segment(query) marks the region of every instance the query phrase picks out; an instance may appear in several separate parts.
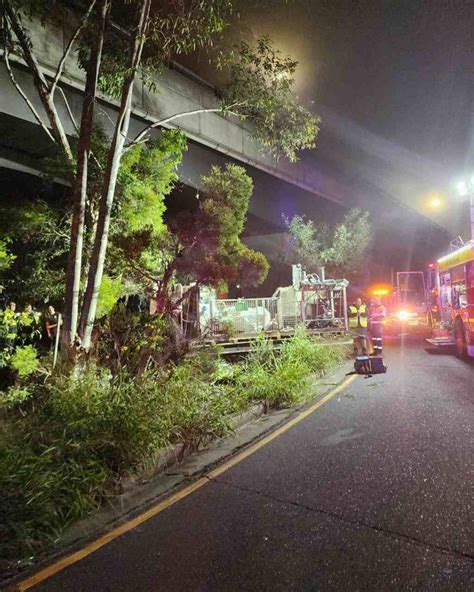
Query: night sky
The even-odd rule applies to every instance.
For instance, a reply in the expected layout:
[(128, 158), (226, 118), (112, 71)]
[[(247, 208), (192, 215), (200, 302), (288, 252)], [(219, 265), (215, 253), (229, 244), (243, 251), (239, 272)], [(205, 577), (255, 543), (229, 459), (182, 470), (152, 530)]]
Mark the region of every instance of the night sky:
[[(249, 0), (243, 6), (240, 34), (250, 40), (268, 32), (277, 47), (300, 62), (296, 83), (296, 91), (302, 100), (324, 118), (317, 151), (304, 157), (323, 169), (351, 180), (358, 179), (363, 187), (369, 186), (422, 211), (455, 233), (466, 232), (467, 205), (457, 203), (454, 186), (461, 175), (474, 172), (474, 14), (474, 0), (378, 0), (358, 2), (353, 0), (298, 0), (270, 3), (272, 8), (257, 6)], [(440, 191), (450, 205), (438, 214), (429, 213), (424, 206), (427, 194)], [(238, 36), (234, 26), (233, 36)]]

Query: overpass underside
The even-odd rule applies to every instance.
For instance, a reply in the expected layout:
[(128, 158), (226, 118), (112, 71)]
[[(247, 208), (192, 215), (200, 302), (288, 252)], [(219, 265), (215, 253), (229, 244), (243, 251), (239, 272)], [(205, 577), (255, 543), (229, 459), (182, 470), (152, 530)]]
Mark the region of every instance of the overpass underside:
[[(355, 206), (370, 210), (374, 224), (375, 236), (374, 249), (370, 256), (373, 268), (400, 269), (418, 268), (440, 250), (446, 241), (439, 228), (418, 214), (388, 200), (369, 187), (364, 187), (363, 180), (344, 180), (337, 167), (318, 152), (294, 165), (283, 161), (277, 162), (262, 153), (245, 128), (217, 114), (207, 115), (200, 118), (189, 118), (182, 127), (189, 139), (189, 146), (179, 170), (181, 185), (170, 197), (169, 204), (172, 210), (174, 198), (180, 202), (182, 208), (200, 186), (200, 177), (208, 172), (211, 166), (231, 161), (244, 165), (254, 182), (254, 193), (251, 200), (245, 238), (249, 245), (264, 252), (276, 270), (280, 265), (281, 234), (284, 230), (283, 218), (299, 214), (315, 220), (333, 223), (341, 219), (347, 209)], [(8, 79), (4, 66), (0, 66), (0, 167), (3, 177), (11, 179), (16, 174), (40, 177), (44, 158), (52, 153), (48, 139)], [(211, 104), (212, 93), (207, 89), (196, 91), (196, 83), (172, 71), (165, 77), (163, 94), (156, 101), (154, 117), (169, 114), (172, 104), (179, 100), (182, 109)], [(112, 101), (102, 100), (98, 104), (97, 119), (106, 132), (110, 133), (116, 114), (116, 106)], [(20, 65), (16, 65), (16, 76), (41, 114), (42, 109), (29, 75)], [(63, 87), (75, 119), (79, 121), (81, 101), (76, 72), (76, 83)], [(131, 138), (146, 125), (151, 115), (143, 109), (144, 97), (140, 96), (141, 106), (135, 109), (130, 132)], [(63, 103), (58, 99), (58, 106), (68, 134), (74, 136), (74, 128)], [(282, 283), (272, 275), (265, 291)], [(7, 182), (1, 191), (1, 199), (9, 199)]]

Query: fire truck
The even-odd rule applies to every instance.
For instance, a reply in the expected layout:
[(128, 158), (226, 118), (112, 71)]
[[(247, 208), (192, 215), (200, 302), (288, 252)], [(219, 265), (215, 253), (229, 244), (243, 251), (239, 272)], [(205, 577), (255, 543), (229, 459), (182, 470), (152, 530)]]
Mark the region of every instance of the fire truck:
[(387, 317), (385, 323), (385, 330), (387, 334), (397, 335), (404, 334), (426, 334), (430, 331), (429, 314), (430, 308), (427, 282), (423, 271), (402, 271), (397, 273), (395, 285), (385, 285), (373, 287), (370, 292), (370, 297), (380, 299), (387, 311)]
[(433, 326), (433, 337), (427, 340), (432, 344), (439, 346), (455, 346), (458, 357), (469, 357), (474, 358), (474, 239), (465, 244), (458, 245), (447, 255), (437, 260), (436, 273), (436, 302), (432, 310)]

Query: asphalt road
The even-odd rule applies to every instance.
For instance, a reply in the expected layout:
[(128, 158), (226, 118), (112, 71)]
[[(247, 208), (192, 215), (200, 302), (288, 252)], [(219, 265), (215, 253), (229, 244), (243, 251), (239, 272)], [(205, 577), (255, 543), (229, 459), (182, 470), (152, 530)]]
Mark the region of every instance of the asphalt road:
[(473, 447), (474, 364), (460, 361), (453, 356), (429, 353), (422, 342), (397, 343), (385, 348), (389, 373), (369, 379), (357, 378), (350, 386), (307, 418), (205, 486), (138, 527), (37, 586), (33, 590), (86, 592), (197, 591), (316, 591), (325, 592), (474, 591)]

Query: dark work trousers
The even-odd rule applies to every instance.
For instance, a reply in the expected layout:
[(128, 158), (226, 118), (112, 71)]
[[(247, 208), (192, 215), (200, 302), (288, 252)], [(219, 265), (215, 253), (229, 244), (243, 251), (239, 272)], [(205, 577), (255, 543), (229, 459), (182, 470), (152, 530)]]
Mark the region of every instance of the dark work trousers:
[(384, 327), (382, 322), (374, 322), (372, 321), (370, 330), (374, 352), (374, 355), (378, 355), (378, 356), (382, 355), (383, 347), (383, 341)]

